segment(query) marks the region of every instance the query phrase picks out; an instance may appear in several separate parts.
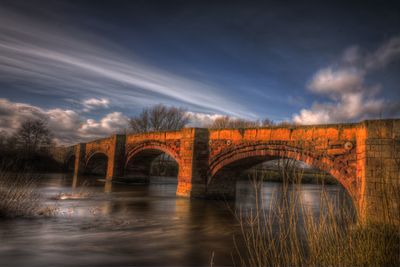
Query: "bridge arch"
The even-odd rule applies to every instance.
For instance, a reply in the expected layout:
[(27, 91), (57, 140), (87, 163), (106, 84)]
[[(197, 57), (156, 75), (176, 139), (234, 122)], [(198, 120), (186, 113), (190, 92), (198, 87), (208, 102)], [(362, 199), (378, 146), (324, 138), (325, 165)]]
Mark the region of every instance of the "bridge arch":
[(155, 141), (148, 141), (133, 145), (131, 149), (127, 150), (124, 170), (125, 168), (125, 175), (129, 174), (139, 176), (146, 177), (150, 176), (151, 166), (154, 160), (164, 154), (168, 155), (170, 157), (175, 161), (178, 168), (179, 169), (181, 161), (179, 154), (175, 151), (171, 149), (165, 144), (161, 142)]
[(93, 151), (95, 152), (90, 153), (86, 159), (85, 162), (85, 173), (89, 174), (100, 175), (106, 177), (107, 173), (108, 163), (108, 156), (105, 152), (101, 151)]
[(73, 172), (74, 171), (76, 158), (75, 154), (70, 153), (70, 154), (67, 155), (64, 161), (64, 169), (69, 172)]
[(268, 143), (247, 144), (233, 147), (225, 150), (211, 158), (209, 163), (207, 186), (210, 195), (218, 195), (218, 190), (214, 191), (213, 188), (225, 188), (228, 196), (234, 194), (234, 188), (229, 188), (229, 185), (234, 184), (234, 177), (240, 167), (242, 170), (250, 168), (265, 161), (286, 158), (304, 162), (309, 165), (332, 175), (346, 190), (353, 199), (358, 199), (357, 185), (357, 181), (355, 173), (353, 169), (347, 167), (334, 157), (325, 153), (321, 154), (311, 150), (306, 147), (300, 147), (278, 142)]

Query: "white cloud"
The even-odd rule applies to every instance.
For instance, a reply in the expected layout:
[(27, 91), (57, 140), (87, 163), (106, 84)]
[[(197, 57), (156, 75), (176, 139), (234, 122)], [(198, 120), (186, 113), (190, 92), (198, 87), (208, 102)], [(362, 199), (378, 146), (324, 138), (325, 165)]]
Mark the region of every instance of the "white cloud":
[(334, 103), (324, 103), (322, 104), (316, 103), (309, 109), (301, 109), (300, 114), (296, 114), (292, 117), (294, 122), (300, 124), (315, 124), (339, 122), (346, 122), (371, 118), (378, 118), (384, 109), (385, 101), (381, 99), (366, 99), (363, 93), (357, 92), (359, 93), (348, 93), (341, 95), (341, 99)]
[(104, 108), (108, 108), (110, 103), (110, 102), (108, 99), (104, 98), (99, 99), (97, 98), (91, 98), (83, 101), (82, 103), (85, 108), (84, 109), (85, 112), (88, 112), (92, 110)]
[(83, 136), (79, 136), (76, 130), (80, 125), (82, 120), (80, 116), (76, 111), (70, 110), (65, 110), (57, 108), (56, 109), (44, 110), (44, 114), (43, 119), (48, 122), (48, 126), (54, 135), (57, 143), (62, 144), (70, 144), (79, 142), (85, 139)]
[(334, 94), (340, 94), (345, 92), (354, 91), (358, 91), (362, 89), (363, 79), (363, 73), (355, 69), (343, 69), (333, 70), (330, 66), (317, 72), (314, 76), (310, 82), (308, 86), (311, 91), (316, 93), (323, 94), (333, 95)]
[(395, 37), (377, 49), (374, 53), (362, 56), (358, 47), (351, 47), (345, 51), (338, 66), (332, 66), (319, 70), (312, 78), (308, 85), (308, 89), (312, 92), (320, 95), (331, 100), (323, 103), (314, 103), (310, 109), (302, 109), (298, 114), (294, 114), (292, 119), (295, 123), (302, 124), (312, 124), (355, 121), (371, 118), (378, 118), (384, 115), (395, 115), (400, 113), (399, 104), (385, 100), (378, 96), (381, 87), (379, 84), (371, 85), (366, 84), (365, 78), (371, 70), (384, 67), (397, 58), (400, 54), (400, 38)]
[(331, 120), (330, 118), (328, 106), (323, 106), (322, 108), (319, 104), (314, 104), (311, 109), (302, 109), (299, 114), (297, 114), (293, 115), (293, 121), (298, 124), (317, 124), (321, 123), (328, 122)]
[(38, 119), (47, 121), (49, 129), (53, 132), (55, 139), (58, 144), (74, 144), (80, 142), (89, 141), (94, 139), (108, 136), (117, 132), (123, 131), (128, 125), (128, 118), (119, 112), (110, 113), (98, 120), (85, 118), (78, 112), (72, 110), (56, 108), (54, 109), (45, 109), (35, 106), (23, 103), (15, 103), (0, 97), (0, 130), (5, 132), (11, 134), (20, 126), (23, 121), (30, 119)]
[(190, 116), (191, 120), (190, 125), (192, 127), (206, 127), (214, 122), (216, 119), (224, 117), (226, 115), (218, 114), (210, 114), (194, 112), (187, 112)]
[(119, 112), (115, 112), (108, 114), (104, 117), (98, 121), (91, 119), (87, 119), (81, 126), (78, 131), (81, 135), (86, 137), (90, 139), (98, 138), (110, 135), (119, 131), (121, 131), (127, 128), (129, 124), (129, 118)]
[(6, 99), (0, 98), (0, 130), (5, 131), (19, 127), (21, 121), (32, 118), (35, 119), (42, 119), (46, 117), (45, 111), (40, 108), (26, 104), (22, 103), (15, 103), (11, 102)]

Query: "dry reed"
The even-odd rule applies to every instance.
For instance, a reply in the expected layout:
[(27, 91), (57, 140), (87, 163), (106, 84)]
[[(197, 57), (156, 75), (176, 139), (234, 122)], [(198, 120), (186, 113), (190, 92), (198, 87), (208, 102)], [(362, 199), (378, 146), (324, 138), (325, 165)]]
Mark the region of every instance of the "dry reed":
[(262, 186), (263, 177), (256, 173), (252, 178), (256, 194), (256, 201), (255, 208), (248, 211), (240, 209), (236, 214), (241, 229), (239, 237), (235, 237), (235, 245), (241, 266), (400, 266), (400, 232), (398, 226), (386, 221), (376, 224), (367, 223), (361, 224), (355, 220), (355, 211), (342, 203), (337, 199), (331, 199), (323, 187), (318, 211), (313, 211), (301, 198), (301, 171), (294, 171), (293, 174), (298, 175), (288, 183), (288, 179), (284, 179), (280, 190), (275, 192), (268, 205), (264, 205), (259, 190)]
[(47, 216), (53, 215), (56, 211), (56, 207), (43, 206), (42, 197), (38, 192), (36, 183), (37, 179), (31, 174), (25, 173), (17, 173), (2, 171), (0, 171), (0, 218), (24, 217)]

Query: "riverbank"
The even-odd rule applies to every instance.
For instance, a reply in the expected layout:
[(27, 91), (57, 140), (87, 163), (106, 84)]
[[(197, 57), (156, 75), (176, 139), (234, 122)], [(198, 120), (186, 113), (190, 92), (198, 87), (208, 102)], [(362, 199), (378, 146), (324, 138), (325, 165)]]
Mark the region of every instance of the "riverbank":
[[(326, 173), (322, 173), (318, 170), (312, 169), (303, 169), (300, 182), (304, 184), (320, 184), (337, 185), (340, 183), (334, 177)], [(243, 173), (240, 177), (241, 180), (252, 179), (256, 173), (258, 177), (262, 177), (263, 181), (268, 182), (272, 182), (281, 183), (283, 182), (282, 175), (281, 171), (278, 169), (274, 169), (259, 169), (247, 171)]]

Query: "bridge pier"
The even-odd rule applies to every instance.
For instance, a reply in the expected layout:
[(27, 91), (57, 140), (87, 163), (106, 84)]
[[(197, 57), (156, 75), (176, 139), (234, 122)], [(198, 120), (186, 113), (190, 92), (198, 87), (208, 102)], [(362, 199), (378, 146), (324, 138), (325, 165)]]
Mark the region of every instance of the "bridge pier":
[(366, 121), (362, 123), (360, 135), (357, 141), (359, 161), (357, 171), (357, 175), (360, 180), (360, 192), (361, 196), (359, 203), (360, 219), (364, 221), (377, 222), (382, 221), (400, 224), (400, 120), (379, 120), (375, 121)]
[(125, 145), (126, 135), (121, 135), (117, 134), (113, 136), (112, 137), (111, 144), (111, 148), (109, 149), (108, 158), (106, 177), (106, 181), (110, 181), (114, 178), (123, 176), (124, 172), (125, 158)]
[(177, 195), (185, 197), (204, 197), (206, 189), (206, 182), (207, 176), (206, 171), (208, 156), (208, 129), (192, 128), (186, 128), (182, 130), (182, 138), (180, 142), (180, 156), (181, 160), (178, 173), (178, 178)]
[(74, 173), (74, 177), (78, 177), (85, 172), (85, 164), (86, 148), (86, 144), (84, 143), (79, 143), (75, 148), (75, 156)]

